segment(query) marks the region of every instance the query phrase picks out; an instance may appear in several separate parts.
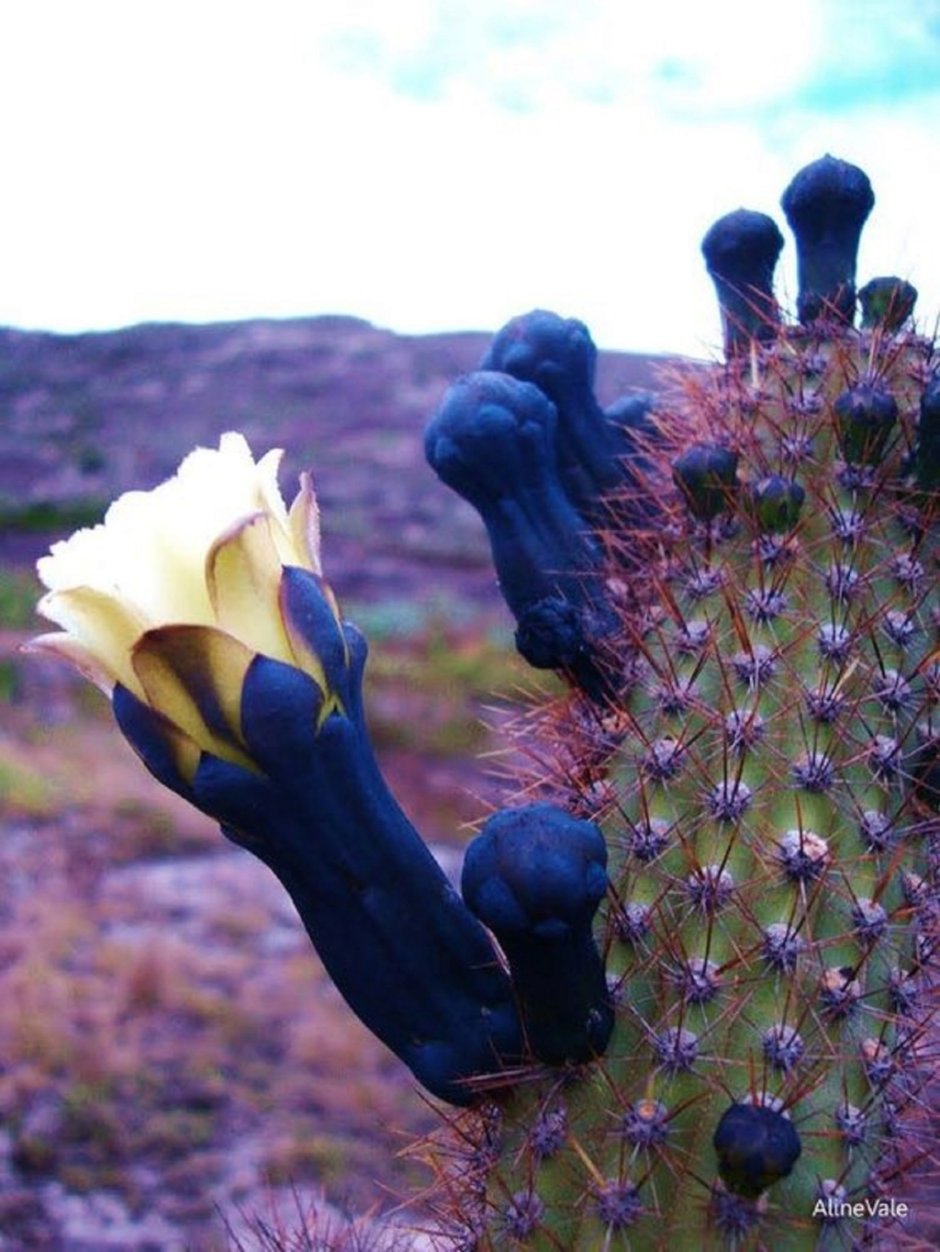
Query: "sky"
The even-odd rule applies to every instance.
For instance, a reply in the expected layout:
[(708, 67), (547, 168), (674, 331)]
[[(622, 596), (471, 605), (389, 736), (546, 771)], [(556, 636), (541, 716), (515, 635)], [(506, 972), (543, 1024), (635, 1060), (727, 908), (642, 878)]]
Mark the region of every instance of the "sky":
[(497, 327), (536, 306), (585, 321), (601, 347), (713, 357), (721, 340), (717, 306), (700, 254), (700, 240), (716, 217), (742, 206), (774, 215), (787, 240), (776, 283), (784, 308), (796, 304), (795, 251), (778, 201), (796, 170), (827, 152), (861, 166), (872, 180), (877, 202), (862, 239), (858, 279), (897, 273), (919, 288), (918, 322), (930, 332), (940, 309), (940, 0), (792, 0), (774, 7), (749, 0), (579, 0), (91, 0), (0, 0), (0, 325), (71, 332), (151, 321), (204, 321), (342, 313), (407, 333)]

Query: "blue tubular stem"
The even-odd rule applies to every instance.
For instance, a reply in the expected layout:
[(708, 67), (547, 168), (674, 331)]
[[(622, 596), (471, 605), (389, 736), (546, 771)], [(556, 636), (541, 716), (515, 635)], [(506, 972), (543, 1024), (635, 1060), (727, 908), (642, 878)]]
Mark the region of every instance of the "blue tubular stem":
[[(257, 655), (245, 675), (241, 704), (241, 736), (257, 773), (204, 752), (192, 781), (176, 787), (221, 825), (225, 834), (267, 863), (287, 890), (326, 969), (353, 1010), (435, 1096), (455, 1104), (471, 1104), (478, 1095), (471, 1079), (495, 1073), (521, 1056), (521, 1032), (512, 989), (485, 930), (466, 907), (387, 788), (368, 741), (359, 695), (366, 646), (355, 630), (344, 628), (345, 649), (322, 637), (331, 620), (324, 613), (301, 613), (303, 601), (319, 594), (318, 580), (302, 570), (284, 571), (292, 586), (284, 602), (295, 609), (295, 622), (315, 623), (314, 650), (335, 659), (326, 672), (331, 691), (345, 694), (345, 704), (333, 705), (323, 720), (324, 694), (308, 674), (280, 661)], [(159, 719), (121, 687), (114, 701), (119, 724), (147, 765), (161, 769), (161, 781), (168, 782), (168, 754), (161, 744)]]
[[(503, 372), (537, 387), (552, 401), (559, 415), (556, 434), (560, 474), (565, 488), (576, 509), (592, 524), (600, 526), (610, 522), (611, 498), (617, 498), (620, 515), (632, 495), (642, 499), (642, 458), (635, 439), (636, 427), (609, 419), (596, 400), (594, 391), (597, 351), (586, 326), (576, 319), (566, 319), (546, 310), (535, 310), (510, 321), (498, 332), (481, 364), (482, 369)], [(636, 521), (642, 521), (646, 513), (638, 507)], [(628, 494), (622, 501), (617, 497), (626, 487)]]
[(780, 314), (773, 292), (773, 272), (783, 245), (783, 237), (773, 220), (765, 214), (740, 209), (717, 220), (704, 237), (702, 245), (706, 266), (715, 286), (721, 314), (726, 358), (748, 352), (753, 341), (773, 339), (779, 325)]
[(478, 510), (487, 528), (496, 570), (504, 597), (517, 622), (517, 647), (532, 665), (563, 670), (592, 698), (603, 699), (611, 694), (610, 680), (598, 655), (603, 642), (619, 625), (605, 589), (601, 548), (572, 503), (561, 480), (555, 444), (556, 408), (537, 387), (501, 373), (480, 370), (455, 382), (425, 432), (425, 455), (440, 478)]
[(807, 326), (817, 320), (853, 322), (856, 300), (855, 281), (858, 246), (863, 226), (874, 204), (874, 195), (868, 177), (858, 167), (827, 155), (799, 171), (784, 192), (781, 203), (797, 243), (798, 279), (797, 309), (800, 322)]
[(527, 1047), (536, 1058), (551, 1065), (586, 1062), (604, 1052), (615, 1020), (603, 964), (592, 935), (592, 921), (606, 890), (606, 846), (598, 827), (547, 803), (501, 811), (490, 818), (467, 851), (461, 887), (468, 906), (495, 934), (509, 962), (525, 1028)]

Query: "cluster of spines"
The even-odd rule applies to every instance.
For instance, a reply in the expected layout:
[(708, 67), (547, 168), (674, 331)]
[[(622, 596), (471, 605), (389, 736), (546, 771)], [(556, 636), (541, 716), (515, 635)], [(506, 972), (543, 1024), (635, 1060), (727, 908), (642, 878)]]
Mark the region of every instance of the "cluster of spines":
[[(897, 474), (909, 439), (899, 433), (877, 466), (841, 461), (831, 426), (839, 398), (857, 386), (848, 340), (826, 370), (829, 395), (802, 430), (803, 465), (792, 466), (778, 444), (792, 435), (786, 352), (767, 353), (756, 414), (751, 372), (717, 378), (718, 408), (749, 414), (738, 433), (724, 419), (716, 435), (735, 448), (725, 507), (714, 513), (705, 494), (698, 518), (682, 502), (673, 523), (686, 537), (660, 565), (659, 612), (637, 639), (640, 679), (628, 712), (605, 832), (621, 853), (615, 884), (609, 968), (619, 970), (632, 1018), (625, 1032), (640, 1043), (630, 1060), (659, 1069), (664, 1088), (699, 1086), (700, 1099), (687, 1125), (729, 1099), (778, 1103), (800, 1129), (804, 1162), (769, 1194), (806, 1218), (817, 1176), (852, 1195), (869, 1194), (873, 1165), (884, 1157), (900, 1105), (916, 1100), (918, 1051), (929, 1006), (916, 894), (929, 863), (935, 820), (917, 763), (935, 734), (935, 624), (928, 571), (934, 560), (927, 517), (912, 527), (917, 506), (891, 502), (887, 465)], [(922, 345), (909, 342), (891, 384), (910, 437), (921, 387)], [(806, 498), (790, 525), (768, 527), (758, 488), (776, 478), (806, 486)], [(739, 1222), (747, 1207), (718, 1188), (714, 1220)], [(617, 1035), (604, 1065), (616, 1066)]]

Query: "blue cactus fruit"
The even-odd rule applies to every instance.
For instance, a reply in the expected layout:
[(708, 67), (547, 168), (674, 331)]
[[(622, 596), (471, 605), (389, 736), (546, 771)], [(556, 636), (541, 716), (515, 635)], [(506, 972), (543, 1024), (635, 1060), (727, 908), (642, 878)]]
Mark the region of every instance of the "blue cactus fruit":
[(773, 292), (773, 274), (784, 240), (773, 219), (762, 213), (740, 209), (719, 219), (705, 235), (701, 246), (707, 269), (715, 285), (722, 320), (725, 352), (728, 358), (749, 350), (752, 342), (774, 339), (779, 327), (780, 314)]
[(522, 1016), (528, 1050), (538, 1059), (550, 1065), (589, 1061), (604, 1052), (615, 1020), (603, 964), (592, 935), (592, 922), (607, 889), (607, 847), (600, 831), (593, 823), (576, 818), (551, 804), (535, 804), (501, 811), (490, 818), (467, 851), (462, 878), (462, 893), (469, 908), (496, 936), (507, 957)]
[(499, 372), (479, 371), (460, 379), (452, 386), (424, 434), (427, 459), (442, 480), (476, 507), (486, 525), (500, 587), (517, 623), (516, 641), (520, 652), (535, 667), (562, 670), (593, 699), (606, 700), (618, 686), (603, 657), (604, 641), (615, 634), (619, 623), (605, 584), (603, 550), (566, 492), (560, 476), (555, 441), (557, 414), (553, 403), (535, 386)]
[(860, 168), (827, 155), (798, 172), (784, 193), (781, 203), (797, 243), (798, 283), (797, 311), (801, 324), (808, 325), (819, 320), (853, 322), (856, 301), (855, 279), (858, 247), (862, 229), (875, 200), (869, 179)]
[(636, 437), (641, 429), (648, 436), (653, 427), (641, 420), (642, 399), (637, 404), (634, 421), (613, 420), (601, 409), (594, 392), (597, 351), (586, 326), (576, 319), (566, 319), (546, 310), (536, 310), (512, 320), (497, 333), (481, 364), (482, 369), (502, 372), (538, 387), (553, 402), (558, 415), (555, 435), (561, 480), (574, 507), (587, 522), (600, 527), (610, 523), (614, 501), (620, 524), (647, 519), (651, 502), (643, 487), (643, 440)]

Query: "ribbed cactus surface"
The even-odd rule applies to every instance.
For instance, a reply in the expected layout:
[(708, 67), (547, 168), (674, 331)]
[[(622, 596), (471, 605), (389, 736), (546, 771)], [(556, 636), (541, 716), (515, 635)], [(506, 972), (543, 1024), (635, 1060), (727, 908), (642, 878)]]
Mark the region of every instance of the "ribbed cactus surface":
[[(785, 326), (771, 306), (767, 248), (754, 248), (754, 214), (732, 215), (705, 242), (725, 316), (726, 363), (684, 372), (658, 400), (652, 426), (635, 434), (644, 481), (624, 483), (592, 536), (606, 551), (609, 600), (619, 624), (597, 640), (594, 662), (606, 680), (537, 718), (539, 775), (525, 780), (524, 800), (542, 797), (601, 827), (608, 851), (608, 889), (595, 924), (596, 947), (605, 959), (615, 1024), (603, 1054), (565, 1066), (535, 1047), (532, 1063), (490, 1082), (483, 1112), (463, 1123), (463, 1166), (439, 1165), (468, 1247), (549, 1249), (852, 1248), (893, 1227), (890, 1209), (913, 1162), (931, 1151), (924, 1129), (932, 950), (937, 924), (936, 842), (940, 776), (940, 598), (937, 591), (936, 398), (931, 346), (910, 327), (909, 285), (881, 281), (862, 330), (853, 329), (854, 249), (871, 196), (862, 172), (828, 158), (798, 175), (785, 197), (813, 227), (801, 238), (801, 326)], [(738, 216), (757, 272), (752, 287), (733, 240)], [(833, 259), (831, 242), (846, 218), (855, 242)], [(639, 492), (658, 503), (644, 524)]]

